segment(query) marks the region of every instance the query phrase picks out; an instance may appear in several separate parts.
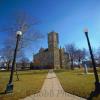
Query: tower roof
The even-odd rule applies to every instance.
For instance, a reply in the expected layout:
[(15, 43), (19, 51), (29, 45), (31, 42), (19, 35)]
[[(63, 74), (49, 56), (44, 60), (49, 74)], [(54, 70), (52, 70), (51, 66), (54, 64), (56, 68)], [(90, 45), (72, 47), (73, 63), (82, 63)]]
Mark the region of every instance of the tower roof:
[(59, 34), (57, 32), (53, 31), (52, 31), (47, 34)]

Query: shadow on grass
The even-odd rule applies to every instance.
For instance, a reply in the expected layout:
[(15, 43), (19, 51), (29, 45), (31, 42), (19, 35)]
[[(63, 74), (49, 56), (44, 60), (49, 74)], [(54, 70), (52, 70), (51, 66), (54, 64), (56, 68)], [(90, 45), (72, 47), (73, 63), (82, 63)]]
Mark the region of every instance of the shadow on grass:
[(7, 94), (6, 93), (5, 90), (4, 92), (0, 92), (0, 96), (3, 95)]
[[(18, 75), (24, 75), (27, 74), (25, 75), (32, 74), (43, 74), (48, 73), (48, 69), (46, 70), (20, 70), (16, 71), (18, 72)], [(10, 71), (0, 71), (0, 73), (9, 73), (10, 75)], [(15, 70), (14, 72), (16, 73)]]
[(92, 91), (90, 95), (87, 99), (88, 100), (93, 100), (94, 97), (98, 97), (100, 94), (100, 90), (98, 91)]
[(41, 70), (37, 71), (29, 72), (31, 71), (27, 72), (22, 72), (22, 73), (19, 71), (18, 75), (33, 75), (31, 74), (35, 75), (33, 74), (39, 74), (39, 75), (48, 73), (48, 70), (43, 71)]
[[(55, 70), (53, 71), (57, 73), (66, 72), (66, 70), (60, 69), (59, 70)], [(69, 71), (68, 69), (67, 72)]]

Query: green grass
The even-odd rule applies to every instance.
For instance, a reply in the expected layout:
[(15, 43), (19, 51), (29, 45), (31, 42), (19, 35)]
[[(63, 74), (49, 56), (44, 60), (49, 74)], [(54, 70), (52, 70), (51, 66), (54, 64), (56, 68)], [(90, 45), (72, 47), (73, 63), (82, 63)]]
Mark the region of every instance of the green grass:
[[(92, 90), (93, 92), (94, 88), (94, 81), (95, 83), (94, 79), (94, 75), (93, 74), (91, 75), (82, 74), (83, 71), (78, 69), (76, 70), (72, 70), (74, 71), (68, 70), (57, 70), (55, 71), (60, 81), (62, 86), (66, 92), (76, 95), (82, 97), (86, 98), (89, 97), (89, 96)], [(96, 100), (100, 100), (100, 94), (99, 96), (94, 99)], [(90, 70), (89, 70), (89, 71), (93, 72)]]
[[(41, 88), (43, 84), (43, 83), (48, 71), (46, 70), (31, 70), (33, 71), (27, 70), (29, 71), (20, 71), (18, 72), (19, 76), (20, 81), (19, 79), (19, 81), (15, 80), (17, 79), (15, 73), (14, 74), (14, 81), (13, 79), (14, 83), (14, 90), (12, 94), (0, 94), (0, 100), (18, 100), (19, 98), (23, 98), (32, 94), (35, 93), (39, 92), (39, 91)], [(0, 72), (0, 93), (4, 92), (6, 88), (6, 84), (8, 83), (10, 73), (8, 72)]]

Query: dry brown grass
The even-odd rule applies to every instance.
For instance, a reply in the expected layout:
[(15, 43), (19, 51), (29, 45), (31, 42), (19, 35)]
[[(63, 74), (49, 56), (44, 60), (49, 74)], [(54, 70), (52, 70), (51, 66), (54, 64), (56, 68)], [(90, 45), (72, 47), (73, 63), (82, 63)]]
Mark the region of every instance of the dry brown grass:
[[(0, 94), (0, 100), (18, 100), (19, 98), (23, 98), (32, 94), (35, 93), (39, 92), (39, 91), (41, 88), (43, 83), (48, 71), (46, 70), (40, 70), (42, 71), (38, 70), (35, 70), (31, 71), (22, 71), (18, 72), (20, 80), (18, 81), (16, 81), (16, 76), (14, 73), (14, 90), (12, 94)], [(4, 92), (9, 79), (9, 74), (11, 73), (7, 72), (0, 72), (0, 93)]]
[[(92, 90), (93, 92), (94, 88), (94, 81), (95, 83), (94, 75), (93, 74), (85, 75), (87, 74), (83, 74), (82, 75), (83, 71), (81, 68), (80, 70), (78, 69), (76, 70), (72, 70), (74, 71), (68, 70), (70, 71), (66, 70), (61, 70), (55, 71), (61, 83), (63, 88), (64, 88), (65, 91), (70, 93), (81, 97), (88, 98)], [(100, 100), (100, 95), (96, 97), (95, 96), (95, 100)], [(99, 77), (100, 79), (100, 76)]]

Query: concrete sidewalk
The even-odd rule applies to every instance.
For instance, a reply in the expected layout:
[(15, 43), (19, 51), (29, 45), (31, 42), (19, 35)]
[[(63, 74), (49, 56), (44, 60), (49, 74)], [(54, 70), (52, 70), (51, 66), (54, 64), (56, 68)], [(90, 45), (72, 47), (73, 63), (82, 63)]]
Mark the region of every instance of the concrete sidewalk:
[(56, 74), (52, 71), (49, 71), (49, 72), (45, 80), (42, 88), (40, 92), (36, 94), (34, 94), (30, 96), (23, 99), (24, 100), (86, 100), (86, 99), (78, 97), (79, 96), (72, 95), (68, 93), (64, 92), (64, 91), (57, 77), (56, 78)]

